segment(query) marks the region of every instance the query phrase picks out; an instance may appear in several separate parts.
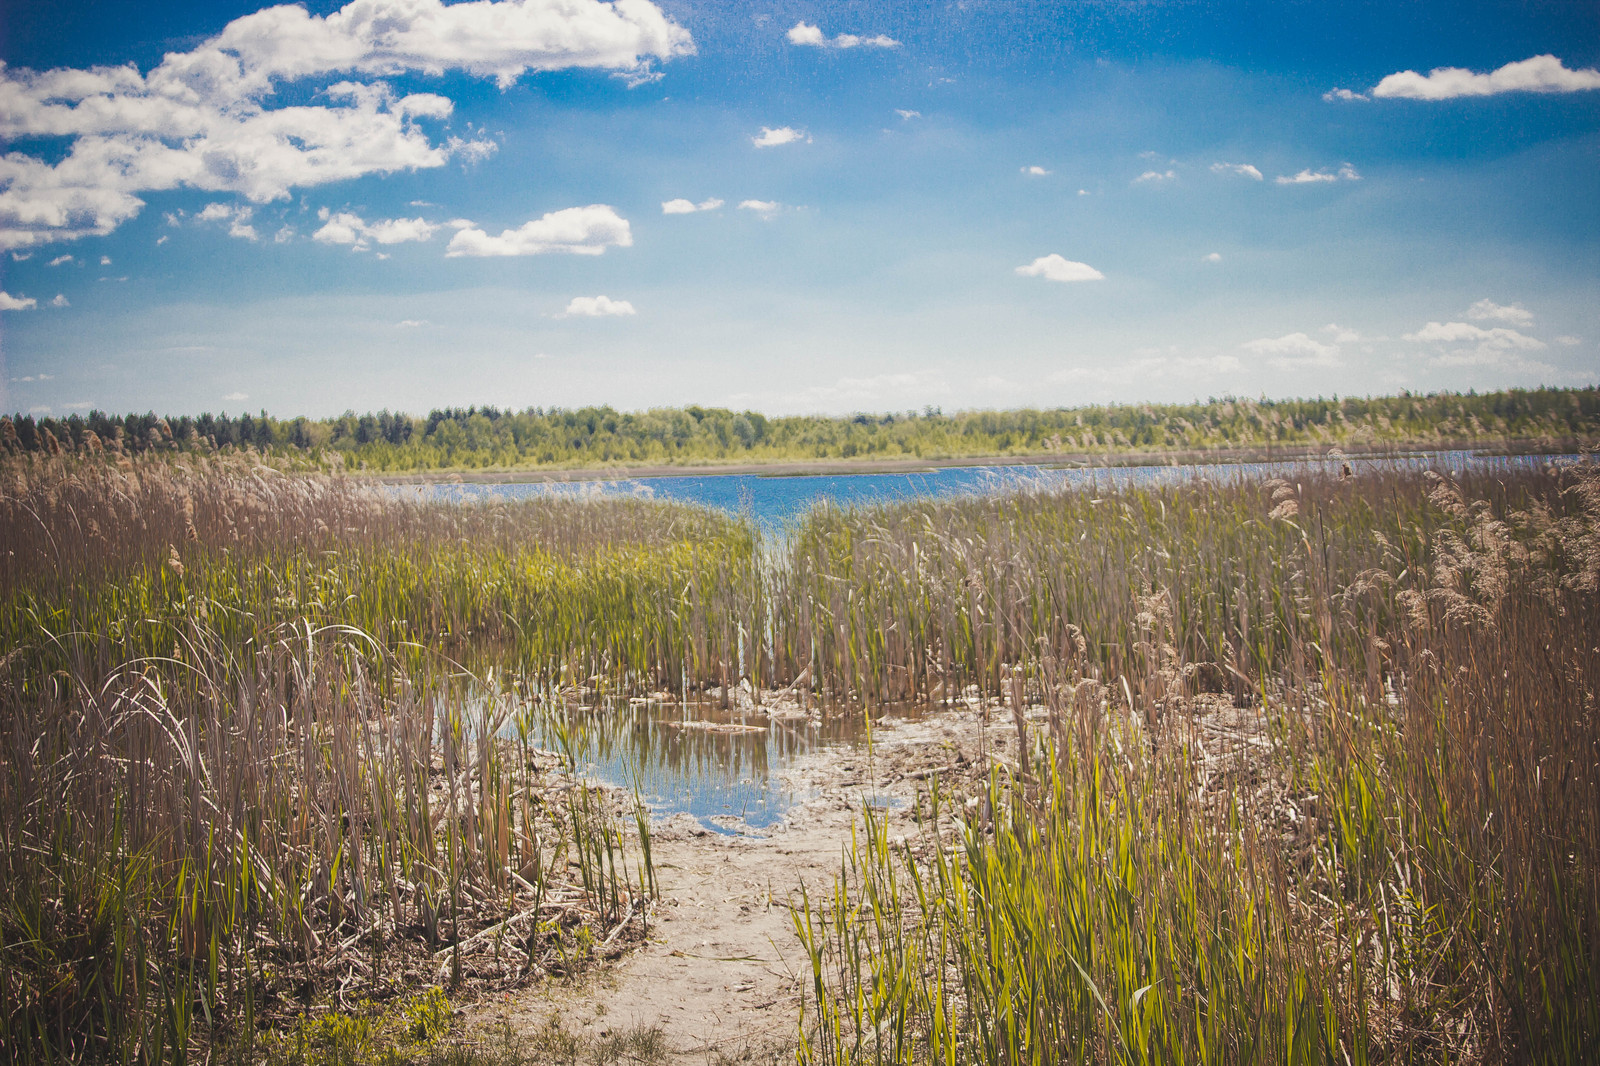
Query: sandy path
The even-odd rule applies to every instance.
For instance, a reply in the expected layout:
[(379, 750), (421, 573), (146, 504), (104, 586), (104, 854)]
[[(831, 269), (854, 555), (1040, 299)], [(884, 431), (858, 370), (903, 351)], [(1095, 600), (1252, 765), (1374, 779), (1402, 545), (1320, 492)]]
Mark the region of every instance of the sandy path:
[(651, 918), (648, 942), (620, 960), (573, 982), (550, 981), (501, 1003), (491, 1016), (524, 1033), (536, 1032), (556, 1017), (563, 1031), (591, 1042), (644, 1028), (660, 1028), (672, 1062), (793, 1062), (802, 983), (810, 966), (795, 934), (789, 904), (803, 883), (814, 897), (831, 889), (864, 802), (894, 802), (890, 817), (905, 820), (923, 783), (919, 772), (958, 760), (971, 766), (979, 744), (975, 715), (959, 712), (879, 729), (872, 754), (847, 750), (817, 753), (789, 771), (797, 795), (808, 796), (762, 835), (724, 836), (704, 831), (687, 815), (657, 823), (654, 850), (660, 896)]

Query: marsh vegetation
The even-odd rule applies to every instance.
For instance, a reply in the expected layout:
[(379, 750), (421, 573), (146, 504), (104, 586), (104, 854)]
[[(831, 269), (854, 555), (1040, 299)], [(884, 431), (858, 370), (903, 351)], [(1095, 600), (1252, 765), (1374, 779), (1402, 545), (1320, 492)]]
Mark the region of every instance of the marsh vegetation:
[(955, 705), (982, 710), (1021, 741), (979, 777), (930, 774), (910, 833), (869, 817), (836, 885), (795, 896), (794, 919), (811, 968), (799, 1052), (816, 1062), (1584, 1061), (1600, 1043), (1600, 483), (1592, 463), (1483, 467), (1454, 479), (1413, 470), (1091, 488), (815, 511), (775, 543), (746, 521), (677, 505), (613, 499), (435, 504), (261, 457), (14, 458), (0, 497), (0, 824), (6, 859), (0, 874), (0, 1040), (23, 1055), (153, 1061), (204, 1048), (250, 1055), (252, 1035), (369, 1001), (389, 1020), (422, 1009), (426, 986), (504, 988), (578, 967), (646, 923), (653, 886), (647, 819), (555, 773), (532, 739), (530, 709), (581, 705), (592, 715), (631, 697), (795, 705), (830, 718)]

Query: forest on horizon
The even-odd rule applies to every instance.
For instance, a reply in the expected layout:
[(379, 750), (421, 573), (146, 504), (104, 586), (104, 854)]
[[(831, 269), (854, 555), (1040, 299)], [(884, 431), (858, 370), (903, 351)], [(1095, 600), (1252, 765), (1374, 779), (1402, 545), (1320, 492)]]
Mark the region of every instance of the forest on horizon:
[(179, 416), (91, 412), (63, 417), (0, 416), (0, 453), (211, 452), (248, 448), (376, 472), (586, 467), (630, 464), (687, 465), (896, 458), (945, 459), (1061, 454), (1064, 458), (1133, 453), (1336, 446), (1352, 450), (1521, 444), (1540, 450), (1577, 448), (1600, 438), (1600, 388), (1591, 387), (1273, 401), (1230, 397), (1186, 404), (1099, 405), (1068, 408), (945, 412), (937, 408), (880, 414), (781, 416), (695, 405), (625, 413), (606, 406), (512, 410), (489, 406), (435, 409), (424, 417), (386, 411), (318, 419), (259, 414)]

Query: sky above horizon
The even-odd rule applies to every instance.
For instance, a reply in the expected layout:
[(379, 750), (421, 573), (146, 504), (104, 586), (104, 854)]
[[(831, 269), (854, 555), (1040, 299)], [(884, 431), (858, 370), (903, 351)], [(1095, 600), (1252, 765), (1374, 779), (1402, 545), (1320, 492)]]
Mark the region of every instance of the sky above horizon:
[(186, 0), (11, 0), (0, 20), (0, 412), (267, 410), (279, 416), (463, 406), (730, 406), (780, 414), (1185, 401), (1225, 395), (1284, 397), (1596, 384), (1600, 368), (1600, 5), (1591, 2), (1315, 3), (1304, 0), (1114, 0), (927, 3), (664, 0), (360, 0), (289, 7)]

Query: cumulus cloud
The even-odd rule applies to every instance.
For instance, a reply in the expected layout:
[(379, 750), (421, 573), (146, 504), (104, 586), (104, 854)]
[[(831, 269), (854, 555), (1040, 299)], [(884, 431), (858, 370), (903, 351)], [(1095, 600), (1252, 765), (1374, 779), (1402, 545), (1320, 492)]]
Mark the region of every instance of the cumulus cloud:
[(1176, 175), (1175, 171), (1170, 169), (1164, 172), (1160, 172), (1152, 170), (1143, 173), (1134, 179), (1135, 183), (1157, 183), (1175, 179)]
[(1245, 343), (1241, 347), (1256, 354), (1267, 356), (1269, 364), (1281, 368), (1328, 367), (1339, 365), (1339, 348), (1335, 345), (1322, 343), (1302, 332), (1297, 332), (1276, 338), (1264, 338)]
[(405, 319), (396, 323), (396, 327), (406, 329), (418, 328), (429, 324), (428, 320), (420, 319)]
[(1512, 92), (1562, 93), (1600, 89), (1600, 71), (1593, 68), (1571, 70), (1557, 57), (1546, 54), (1507, 64), (1489, 73), (1483, 74), (1456, 67), (1435, 68), (1424, 76), (1410, 69), (1385, 76), (1370, 92), (1373, 97), (1436, 101), (1464, 97), (1480, 97)]
[(1542, 341), (1510, 328), (1498, 327), (1487, 329), (1467, 323), (1430, 321), (1418, 331), (1402, 335), (1404, 340), (1433, 345), (1439, 352), (1430, 362), (1438, 367), (1485, 366), (1493, 365), (1529, 369), (1545, 369), (1543, 364), (1527, 362), (1519, 353), (1545, 349), (1547, 345)]
[(497, 238), (467, 222), (452, 238), (447, 249), (447, 256), (519, 256), (563, 252), (582, 255), (601, 255), (608, 246), (627, 247), (632, 245), (630, 224), (608, 205), (596, 204), (551, 212), (516, 229), (505, 229)]
[(760, 148), (778, 146), (804, 140), (809, 143), (810, 139), (804, 130), (799, 130), (789, 127), (770, 128), (764, 126), (758, 135), (751, 138), (753, 146)]
[(50, 267), (54, 267), (74, 262), (74, 255), (66, 254), (51, 259), (46, 265)]
[(62, 294), (57, 294), (53, 299), (49, 301), (49, 306), (57, 308), (65, 308), (70, 306), (68, 299)]
[(312, 238), (321, 243), (350, 246), (354, 251), (366, 251), (370, 246), (369, 242), (387, 245), (411, 241), (426, 242), (441, 227), (422, 218), (399, 218), (367, 222), (352, 212), (332, 212), (325, 207), (318, 211), (318, 219), (325, 224), (312, 234)]
[(604, 294), (592, 297), (574, 297), (568, 304), (564, 314), (568, 316), (598, 317), (619, 316), (632, 316), (637, 313), (631, 302), (624, 300), (612, 300)]
[(1222, 261), (1222, 256), (1216, 252), (1212, 252), (1203, 257), (1204, 261), (1212, 263), (1217, 263)]
[(426, 92), (399, 97), (381, 80), (342, 80), (302, 96), (308, 102), (269, 108), (282, 84), (346, 74), (366, 79), (409, 72), (461, 71), (508, 86), (524, 72), (581, 67), (632, 70), (694, 50), (689, 35), (647, 0), (485, 0), (447, 5), (440, 0), (357, 0), (326, 16), (312, 15), (303, 6), (273, 6), (243, 17), (189, 51), (171, 53), (146, 74), (134, 65), (38, 71), (0, 66), (0, 138), (15, 141), (67, 138), (66, 152), (44, 157), (17, 150), (0, 156), (0, 249), (109, 233), (144, 207), (139, 194), (183, 187), (240, 194), (256, 204), (287, 196), (289, 190), (378, 173), (444, 165), (451, 157), (478, 158), (494, 149), (486, 140), (434, 142), (419, 123), (446, 118), (454, 106), (448, 98)]
[(738, 204), (739, 209), (755, 212), (765, 217), (769, 217), (778, 212), (782, 206), (780, 202), (754, 199), (745, 199)]
[(1534, 319), (1533, 314), (1518, 304), (1500, 305), (1486, 298), (1474, 302), (1467, 311), (1467, 317), (1476, 321), (1499, 321), (1518, 326), (1532, 326)]
[(33, 309), (37, 307), (37, 299), (30, 297), (17, 297), (0, 290), (0, 311), (15, 311)]
[(865, 37), (852, 34), (840, 34), (831, 38), (827, 37), (819, 27), (801, 21), (787, 31), (786, 37), (792, 45), (823, 48), (848, 49), (859, 47), (880, 48), (895, 48), (900, 46), (900, 42), (884, 35)]
[(716, 210), (724, 205), (724, 200), (717, 198), (712, 198), (696, 203), (685, 198), (678, 198), (661, 203), (663, 214), (685, 214)]
[(1291, 176), (1281, 175), (1275, 178), (1275, 182), (1280, 185), (1301, 184), (1330, 183), (1340, 181), (1359, 181), (1362, 177), (1351, 164), (1345, 163), (1336, 172), (1322, 171), (1314, 172), (1307, 168)]
[(254, 209), (245, 205), (233, 205), (216, 202), (209, 204), (194, 216), (195, 220), (202, 223), (217, 222), (228, 222), (230, 236), (251, 241), (257, 240), (258, 236), (252, 222)]
[(1104, 280), (1104, 274), (1085, 263), (1068, 260), (1058, 254), (1051, 254), (1036, 259), (1032, 263), (1015, 268), (1015, 273), (1021, 276), (1041, 277), (1047, 280), (1059, 282), (1076, 282)]
[(913, 118), (918, 118), (922, 117), (921, 111), (907, 109), (895, 109), (895, 113), (904, 121), (908, 121)]
[(1246, 163), (1236, 163), (1218, 162), (1212, 164), (1210, 168), (1214, 173), (1225, 174), (1229, 173), (1249, 178), (1256, 181), (1263, 181), (1263, 176), (1260, 170), (1253, 165)]
[(1323, 94), (1322, 99), (1329, 102), (1340, 101), (1364, 101), (1369, 99), (1368, 95), (1343, 88), (1334, 88)]
[(248, 394), (241, 391), (233, 391), (221, 397), (222, 400), (228, 402), (241, 402), (249, 398)]
[(1032, 176), (1046, 176), (1052, 172), (1040, 165), (1031, 165), (1020, 168), (1022, 173)]

